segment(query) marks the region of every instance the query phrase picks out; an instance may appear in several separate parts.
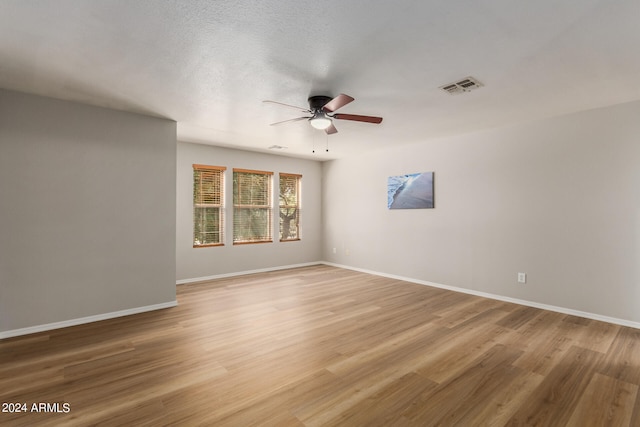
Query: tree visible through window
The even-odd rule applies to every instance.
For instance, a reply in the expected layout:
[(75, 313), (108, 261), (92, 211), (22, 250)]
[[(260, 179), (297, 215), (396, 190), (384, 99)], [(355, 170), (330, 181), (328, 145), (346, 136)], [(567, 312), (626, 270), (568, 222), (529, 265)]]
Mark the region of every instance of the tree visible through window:
[(194, 229), (193, 246), (196, 247), (223, 245), (224, 218), (223, 211), (224, 197), (224, 175), (225, 167), (201, 165), (193, 164), (193, 199)]
[(300, 187), (301, 175), (280, 173), (279, 178), (279, 185), (280, 189), (279, 196), (279, 210), (280, 232), (280, 241), (300, 240), (299, 228), (300, 210)]
[(269, 172), (238, 169), (233, 169), (233, 201), (234, 205), (233, 216), (233, 244), (272, 242), (272, 208), (271, 204), (272, 194), (271, 184), (273, 172)]

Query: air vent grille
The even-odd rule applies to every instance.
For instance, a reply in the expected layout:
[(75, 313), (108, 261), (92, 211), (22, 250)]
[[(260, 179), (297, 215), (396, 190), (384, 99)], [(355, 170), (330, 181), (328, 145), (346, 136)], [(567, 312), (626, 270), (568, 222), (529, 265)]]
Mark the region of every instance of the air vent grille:
[(441, 86), (440, 89), (450, 94), (454, 95), (473, 90), (477, 89), (483, 86), (478, 80), (472, 77), (467, 77), (458, 81)]

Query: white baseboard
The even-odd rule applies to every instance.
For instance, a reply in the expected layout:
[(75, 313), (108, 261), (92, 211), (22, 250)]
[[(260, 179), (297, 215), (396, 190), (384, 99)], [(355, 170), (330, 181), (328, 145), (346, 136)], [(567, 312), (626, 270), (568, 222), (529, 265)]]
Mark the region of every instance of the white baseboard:
[(551, 311), (614, 324), (640, 329), (640, 322), (637, 322), (586, 312), (550, 305), (498, 295), (451, 286), (390, 274), (344, 265), (323, 261), (322, 264), (361, 272), (365, 273), (409, 282), (463, 293), (487, 298)]
[(267, 272), (288, 269), (311, 266), (325, 263), (318, 261), (314, 262), (298, 264), (272, 267), (261, 269), (252, 270), (228, 273), (216, 275), (201, 277), (185, 279), (181, 279), (176, 281), (176, 285), (180, 285), (184, 284), (209, 281), (224, 278), (246, 275), (251, 274)]
[(41, 332), (73, 326), (125, 316), (177, 306), (177, 301), (171, 301), (169, 302), (140, 307), (102, 314), (80, 318), (23, 328), (0, 332), (0, 339), (2, 339)]

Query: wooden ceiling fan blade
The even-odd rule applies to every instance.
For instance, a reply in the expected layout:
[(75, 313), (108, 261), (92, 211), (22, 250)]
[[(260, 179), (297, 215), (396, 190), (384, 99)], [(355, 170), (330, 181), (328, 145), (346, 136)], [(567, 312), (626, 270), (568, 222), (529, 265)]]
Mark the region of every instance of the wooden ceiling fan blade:
[(275, 101), (267, 100), (261, 101), (264, 103), (274, 104), (291, 108), (298, 110), (302, 112), (311, 112), (308, 108), (295, 106), (293, 105), (283, 103)]
[(290, 122), (293, 122), (303, 120), (307, 120), (311, 117), (297, 117), (299, 118), (295, 118), (277, 122), (269, 124), (272, 126)]
[(333, 118), (341, 120), (347, 120), (363, 122), (372, 123), (378, 124), (382, 122), (383, 118), (381, 117), (369, 116), (349, 114), (334, 114)]
[(325, 129), (325, 131), (328, 135), (337, 133), (338, 132), (334, 125), (333, 126), (333, 122), (330, 126)]
[(336, 97), (323, 106), (322, 110), (329, 112), (333, 112), (353, 101), (354, 101), (354, 98), (345, 94), (341, 94)]

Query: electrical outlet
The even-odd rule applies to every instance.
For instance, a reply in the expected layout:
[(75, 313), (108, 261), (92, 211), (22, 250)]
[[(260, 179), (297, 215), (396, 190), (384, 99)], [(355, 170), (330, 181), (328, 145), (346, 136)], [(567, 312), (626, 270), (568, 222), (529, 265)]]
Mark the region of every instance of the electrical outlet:
[(517, 279), (518, 281), (518, 283), (522, 283), (522, 284), (526, 283), (526, 273), (518, 273)]
[(336, 248), (335, 247), (331, 250), (333, 250), (333, 254), (336, 254), (337, 252)]

